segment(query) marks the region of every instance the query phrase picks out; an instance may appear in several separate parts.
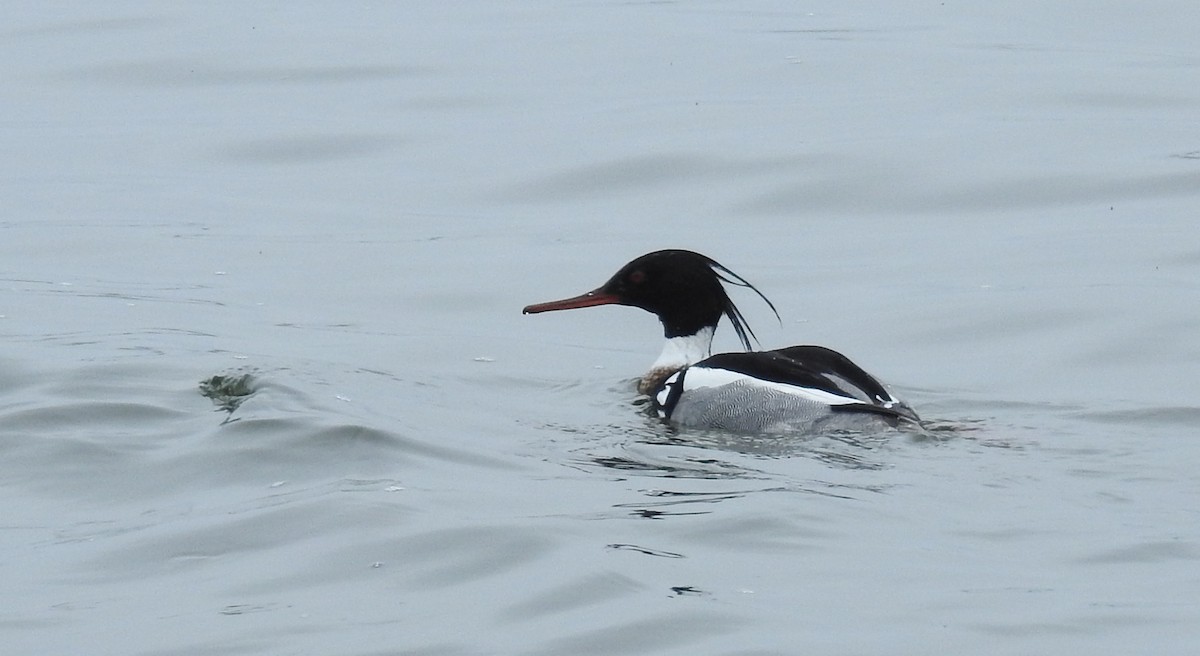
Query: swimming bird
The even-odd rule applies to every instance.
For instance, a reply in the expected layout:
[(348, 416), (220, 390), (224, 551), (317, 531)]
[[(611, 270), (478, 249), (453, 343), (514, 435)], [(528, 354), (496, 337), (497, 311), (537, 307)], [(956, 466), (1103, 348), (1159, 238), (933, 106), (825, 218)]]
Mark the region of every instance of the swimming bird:
[[(824, 347), (805, 345), (755, 352), (750, 339), (758, 340), (722, 283), (748, 288), (764, 300), (778, 318), (776, 307), (753, 285), (710, 257), (687, 250), (672, 249), (652, 252), (628, 262), (598, 289), (574, 297), (526, 306), (522, 313), (528, 314), (612, 304), (636, 307), (655, 314), (662, 324), (666, 341), (662, 352), (636, 386), (641, 394), (649, 396), (659, 416), (679, 425), (750, 432), (807, 431), (877, 424), (920, 423), (917, 414), (873, 377), (842, 354)], [(710, 354), (713, 336), (722, 316), (728, 319), (746, 351)]]

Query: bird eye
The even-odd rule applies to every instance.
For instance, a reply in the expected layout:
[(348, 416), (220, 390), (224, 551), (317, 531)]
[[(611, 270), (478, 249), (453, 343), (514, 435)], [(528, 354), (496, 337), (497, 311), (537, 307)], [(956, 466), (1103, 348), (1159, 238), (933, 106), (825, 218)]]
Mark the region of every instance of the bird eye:
[(628, 278), (631, 283), (636, 284), (640, 284), (644, 282), (646, 278), (646, 273), (642, 270), (638, 269), (630, 273)]

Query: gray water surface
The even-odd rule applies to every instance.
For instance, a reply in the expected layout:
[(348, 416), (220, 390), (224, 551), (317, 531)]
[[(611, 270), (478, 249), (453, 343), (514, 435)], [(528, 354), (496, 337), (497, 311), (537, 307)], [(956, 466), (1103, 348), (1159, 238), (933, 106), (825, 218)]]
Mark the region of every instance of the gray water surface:
[[(129, 2), (10, 6), (0, 36), (0, 338), (0, 640), (5, 654), (931, 654), (1192, 654), (1200, 634), (1200, 384), (1196, 313), (1200, 296), (1200, 50), (1195, 2), (971, 5), (947, 3), (632, 2), (178, 4)], [(631, 386), (661, 346), (654, 317), (620, 306), (522, 317), (521, 306), (593, 289), (630, 258), (666, 246), (704, 251), (751, 281), (780, 308), (781, 323), (750, 293), (735, 296), (766, 348), (812, 342), (840, 350), (889, 383), (931, 423), (928, 433), (762, 437), (674, 430), (645, 415)], [(720, 328), (716, 347), (737, 348), (731, 329)]]

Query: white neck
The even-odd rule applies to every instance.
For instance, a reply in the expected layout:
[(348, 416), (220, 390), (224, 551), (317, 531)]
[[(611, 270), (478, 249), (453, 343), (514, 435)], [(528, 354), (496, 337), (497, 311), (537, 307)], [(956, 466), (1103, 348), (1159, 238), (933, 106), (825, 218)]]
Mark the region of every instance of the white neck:
[(661, 353), (652, 366), (650, 370), (669, 369), (676, 370), (696, 363), (711, 355), (711, 344), (716, 327), (704, 327), (693, 335), (668, 338)]

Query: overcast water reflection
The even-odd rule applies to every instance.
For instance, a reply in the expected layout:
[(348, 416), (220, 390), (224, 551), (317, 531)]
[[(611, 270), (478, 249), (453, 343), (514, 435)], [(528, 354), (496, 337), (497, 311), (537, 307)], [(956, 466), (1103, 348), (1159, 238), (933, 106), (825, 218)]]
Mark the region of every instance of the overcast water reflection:
[[(0, 629), (5, 654), (852, 654), (1191, 653), (1200, 635), (1198, 373), (1200, 142), (1200, 4), (1161, 2), (1088, 6), (742, 2), (169, 4), (124, 1), (10, 6), (0, 37), (4, 147), (0, 225), (0, 568), (6, 584)], [(675, 429), (646, 414), (631, 385), (661, 348), (654, 317), (626, 307), (524, 318), (525, 303), (593, 287), (632, 256), (670, 246), (708, 253), (758, 286), (779, 308), (782, 324), (751, 296), (737, 298), (766, 348), (811, 342), (840, 350), (889, 383), (928, 421), (924, 431), (756, 437)], [(720, 327), (715, 347), (737, 348), (732, 329)]]

